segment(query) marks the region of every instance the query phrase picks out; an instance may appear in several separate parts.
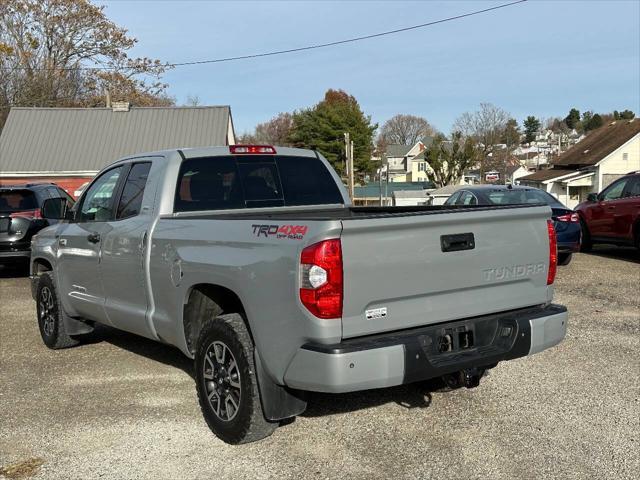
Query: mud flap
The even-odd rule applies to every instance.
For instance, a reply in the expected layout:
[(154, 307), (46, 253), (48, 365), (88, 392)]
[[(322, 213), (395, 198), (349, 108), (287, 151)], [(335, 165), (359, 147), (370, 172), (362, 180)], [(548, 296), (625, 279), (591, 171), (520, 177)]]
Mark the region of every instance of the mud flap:
[(283, 386), (276, 384), (268, 375), (265, 371), (259, 354), (256, 348), (254, 351), (254, 359), (262, 409), (267, 420), (272, 421), (278, 421), (297, 416), (303, 413), (306, 409), (307, 403), (303, 392), (295, 391)]

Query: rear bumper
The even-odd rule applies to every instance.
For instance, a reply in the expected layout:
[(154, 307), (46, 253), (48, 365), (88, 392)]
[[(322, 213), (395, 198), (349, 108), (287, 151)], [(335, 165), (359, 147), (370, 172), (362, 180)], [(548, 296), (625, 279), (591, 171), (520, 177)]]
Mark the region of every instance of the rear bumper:
[[(537, 353), (560, 343), (565, 336), (568, 317), (566, 307), (558, 305), (530, 308), (379, 335), (350, 339), (335, 345), (305, 344), (296, 353), (284, 376), (285, 384), (290, 387), (303, 390), (337, 393), (387, 387), (433, 378), (467, 369), (493, 366), (499, 362)], [(448, 334), (452, 340), (452, 351), (440, 352), (442, 341)], [(473, 346), (463, 349), (463, 343), (472, 337)]]

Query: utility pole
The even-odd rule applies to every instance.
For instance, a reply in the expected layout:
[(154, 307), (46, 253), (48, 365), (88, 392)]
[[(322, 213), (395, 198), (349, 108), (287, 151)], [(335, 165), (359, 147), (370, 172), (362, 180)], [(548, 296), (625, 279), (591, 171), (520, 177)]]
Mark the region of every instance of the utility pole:
[(380, 159), (379, 176), (379, 205), (382, 206), (382, 167), (383, 163), (382, 158), (382, 154)]
[(353, 203), (354, 197), (354, 182), (353, 151), (354, 147), (353, 145), (353, 141), (350, 140), (350, 136), (349, 132), (344, 132), (345, 148), (346, 166), (347, 186), (348, 192), (350, 197)]
[(106, 108), (111, 108), (111, 101), (110, 92), (108, 88), (105, 91), (105, 100)]
[(350, 147), (349, 178), (349, 193), (353, 202), (354, 199), (354, 142), (350, 140)]
[(344, 174), (346, 177), (347, 189), (350, 196), (349, 187), (349, 157), (350, 151), (349, 147), (350, 141), (350, 136), (348, 132), (344, 132), (345, 154), (345, 165)]

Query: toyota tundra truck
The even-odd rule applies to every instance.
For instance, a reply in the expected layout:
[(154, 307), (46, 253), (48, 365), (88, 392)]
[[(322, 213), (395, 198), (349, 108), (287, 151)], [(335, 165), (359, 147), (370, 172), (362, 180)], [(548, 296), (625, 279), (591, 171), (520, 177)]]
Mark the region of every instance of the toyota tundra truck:
[(280, 422), (304, 412), (309, 392), (350, 392), (439, 379), (452, 388), (477, 386), (484, 373), (500, 362), (534, 354), (562, 342), (567, 328), (567, 308), (552, 303), (558, 254), (550, 207), (542, 204), (470, 206), (354, 207), (337, 173), (318, 151), (258, 145), (180, 149), (137, 155), (117, 161), (100, 172), (71, 209), (61, 199), (50, 199), (42, 206), (42, 217), (64, 220), (39, 232), (32, 244), (31, 277), (39, 327), (44, 345), (55, 350), (75, 345), (99, 323), (174, 346), (193, 359), (196, 388), (203, 416), (215, 435), (231, 444), (255, 441), (270, 435)]

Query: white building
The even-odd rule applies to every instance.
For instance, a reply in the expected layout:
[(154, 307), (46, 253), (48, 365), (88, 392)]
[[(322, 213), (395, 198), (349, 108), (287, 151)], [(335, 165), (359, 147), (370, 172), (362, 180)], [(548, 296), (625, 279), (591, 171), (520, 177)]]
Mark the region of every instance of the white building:
[(520, 178), (521, 183), (541, 188), (552, 194), (570, 208), (585, 200), (588, 194), (599, 192), (619, 177), (633, 171), (640, 171), (640, 119), (617, 121), (593, 131), (588, 136), (565, 152), (555, 161), (550, 169), (542, 170)]

